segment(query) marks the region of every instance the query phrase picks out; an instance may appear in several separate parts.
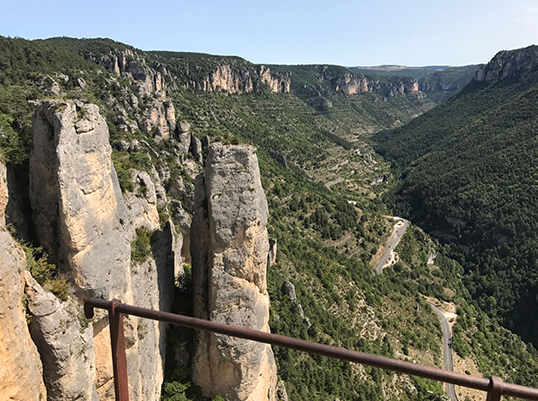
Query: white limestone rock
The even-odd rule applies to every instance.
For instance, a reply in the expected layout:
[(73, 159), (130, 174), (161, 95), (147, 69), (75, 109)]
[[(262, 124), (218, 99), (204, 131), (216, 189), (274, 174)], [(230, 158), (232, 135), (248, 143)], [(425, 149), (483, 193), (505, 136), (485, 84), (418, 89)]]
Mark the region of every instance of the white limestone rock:
[(27, 271), (25, 272), (26, 290), (28, 297), (28, 308), (32, 315), (30, 326), (32, 337), (37, 346), (43, 362), (44, 381), (46, 385), (49, 400), (70, 400), (91, 401), (96, 399), (96, 392), (94, 384), (95, 376), (93, 368), (95, 364), (95, 358), (93, 350), (93, 330), (91, 325), (82, 326), (77, 317), (79, 313), (75, 302), (72, 298), (66, 302), (61, 302), (52, 294), (43, 290)]
[(43, 101), (37, 109), (33, 118), (34, 147), (30, 157), (30, 196), (38, 238), (44, 248), (58, 264), (78, 290), (89, 295), (102, 296), (108, 299), (124, 295), (128, 289), (128, 277), (130, 246), (124, 235), (116, 235), (123, 230), (120, 221), (126, 220), (126, 212), (116, 174), (112, 162), (107, 125), (94, 104), (78, 105), (73, 102)]
[[(138, 182), (139, 192), (122, 195), (112, 162), (107, 127), (96, 106), (79, 103), (46, 100), (39, 104), (34, 115), (34, 148), (30, 158), (30, 195), (39, 242), (65, 275), (74, 291), (75, 300), (60, 304), (52, 295), (35, 290), (39, 301), (34, 302), (31, 310), (34, 315), (32, 332), (46, 367), (45, 374), (47, 386), (53, 389), (49, 400), (91, 399), (98, 396), (100, 401), (113, 400), (112, 367), (110, 363), (110, 339), (107, 315), (101, 311), (86, 330), (76, 318), (82, 313), (81, 302), (91, 295), (107, 299), (118, 298), (124, 302), (169, 311), (172, 303), (175, 265), (175, 242), (169, 227), (156, 233), (157, 246), (152, 247), (152, 256), (140, 265), (131, 263), (131, 245), (137, 226), (159, 231), (160, 227), (157, 209), (157, 191), (155, 183), (147, 172), (133, 171), (133, 182)], [(125, 318), (127, 353), (131, 400), (157, 401), (160, 397), (160, 386), (163, 375), (166, 331), (161, 323), (141, 324), (139, 319)], [(72, 351), (84, 357), (85, 364), (79, 365), (80, 359), (64, 358)], [(76, 376), (77, 388), (71, 388), (70, 378)], [(93, 388), (95, 382), (98, 388), (90, 394), (86, 389)], [(45, 305), (49, 310), (42, 312)]]
[[(266, 286), (266, 267), (269, 244), (266, 227), (268, 207), (261, 183), (255, 147), (242, 145), (226, 146), (218, 143), (210, 145), (205, 174), (196, 179), (195, 211), (191, 231), (191, 249), (193, 276), (195, 316), (218, 322), (265, 331), (269, 331), (269, 298)], [(197, 339), (193, 365), (193, 380), (201, 386), (206, 396), (213, 397), (219, 394), (228, 400), (273, 400), (275, 396), (276, 376), (276, 367), (271, 346), (217, 334), (200, 333)]]

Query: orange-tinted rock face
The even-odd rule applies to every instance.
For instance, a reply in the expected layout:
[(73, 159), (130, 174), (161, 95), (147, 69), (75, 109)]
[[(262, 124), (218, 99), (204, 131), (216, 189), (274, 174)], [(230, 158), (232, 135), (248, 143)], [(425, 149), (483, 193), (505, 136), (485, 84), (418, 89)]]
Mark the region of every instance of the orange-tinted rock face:
[(24, 253), (20, 246), (13, 240), (7, 231), (0, 231), (0, 251), (2, 255), (0, 259), (0, 362), (0, 392), (2, 399), (17, 401), (37, 401), (47, 399), (47, 394), (42, 376), (42, 364), (37, 349), (30, 336), (28, 329), (22, 300), (24, 292), (24, 270), (26, 266), (26, 261)]

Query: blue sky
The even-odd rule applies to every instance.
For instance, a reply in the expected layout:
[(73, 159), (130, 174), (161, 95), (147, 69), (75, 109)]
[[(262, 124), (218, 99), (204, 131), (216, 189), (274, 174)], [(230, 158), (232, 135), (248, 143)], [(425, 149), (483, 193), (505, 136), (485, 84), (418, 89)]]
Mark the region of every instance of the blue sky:
[(59, 36), (82, 37), (107, 37), (146, 50), (167, 50), (200, 52), (223, 55), (237, 55), (255, 63), (282, 64), (337, 64), (346, 66), (392, 64), (415, 66), (426, 65), (463, 65), (486, 62), (499, 50), (521, 48), (538, 42), (538, 0), (357, 0), (353, 1), (281, 0), (267, 1), (249, 0), (196, 0), (112, 1), (94, 0), (90, 1), (0, 0), (0, 35), (32, 39)]

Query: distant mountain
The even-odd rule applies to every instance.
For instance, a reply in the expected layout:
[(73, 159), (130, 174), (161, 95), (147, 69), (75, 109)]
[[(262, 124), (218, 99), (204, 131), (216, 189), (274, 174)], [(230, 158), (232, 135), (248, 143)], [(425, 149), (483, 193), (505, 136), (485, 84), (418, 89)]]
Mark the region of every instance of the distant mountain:
[(345, 67), (333, 65), (279, 65), (270, 67), (272, 71), (289, 74), (291, 82), (290, 91), (309, 105), (337, 124), (348, 128), (352, 138), (356, 135), (366, 135), (378, 131), (384, 127), (398, 127), (435, 106), (419, 89), (417, 81), (413, 78), (396, 76), (374, 77), (354, 72)]
[(449, 246), (452, 256), (458, 258), (465, 269), (464, 280), (473, 298), (493, 316), (501, 318), (507, 326), (517, 331), (526, 339), (537, 344), (538, 334), (537, 302), (538, 298), (538, 191), (536, 184), (538, 173), (538, 47), (533, 46), (523, 49), (499, 52), (487, 65), (480, 66), (473, 80), (455, 96), (401, 128), (382, 132), (374, 136), (378, 151), (403, 171), (403, 182), (397, 193), (397, 208)]

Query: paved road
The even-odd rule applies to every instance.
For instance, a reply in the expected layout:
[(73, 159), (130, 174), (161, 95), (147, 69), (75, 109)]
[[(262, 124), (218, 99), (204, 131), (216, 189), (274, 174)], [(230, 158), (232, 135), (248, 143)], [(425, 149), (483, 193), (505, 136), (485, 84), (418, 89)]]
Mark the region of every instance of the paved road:
[(394, 229), (393, 236), (394, 238), (389, 246), (383, 255), (380, 261), (377, 265), (375, 269), (378, 275), (381, 274), (383, 267), (387, 261), (391, 253), (396, 247), (403, 236), (410, 222), (404, 219), (400, 219), (404, 224), (399, 229), (397, 228)]
[[(449, 341), (451, 344), (452, 338), (449, 324), (446, 318), (443, 314), (437, 307), (430, 303), (429, 304), (437, 315), (441, 323), (443, 334), (443, 345), (444, 367), (445, 370), (453, 371), (452, 349), (449, 345)], [(449, 398), (455, 401), (458, 401), (457, 395), (455, 389), (455, 385), (450, 383), (445, 383), (446, 387), (446, 391)]]
[(335, 184), (343, 182), (345, 180), (341, 177), (337, 178), (339, 179), (330, 182), (324, 185), (328, 189), (330, 189), (330, 186), (335, 185)]

